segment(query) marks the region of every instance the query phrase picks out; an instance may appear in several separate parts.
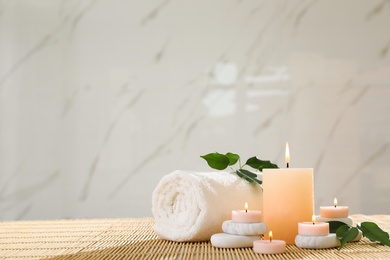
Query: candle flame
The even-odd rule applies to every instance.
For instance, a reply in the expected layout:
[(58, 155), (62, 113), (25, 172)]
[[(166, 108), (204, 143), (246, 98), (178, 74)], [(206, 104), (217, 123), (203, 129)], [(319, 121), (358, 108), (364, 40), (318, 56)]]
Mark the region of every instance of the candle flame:
[(312, 215), (312, 219), (313, 225), (315, 224), (316, 220), (315, 215)]
[(245, 209), (247, 212), (248, 208), (248, 204), (249, 203), (245, 202)]
[(290, 159), (289, 146), (288, 142), (286, 142), (285, 157), (285, 161), (288, 169), (290, 163)]
[(270, 242), (272, 242), (272, 238), (273, 236), (272, 231), (269, 231), (269, 236)]
[(337, 203), (337, 198), (334, 198), (334, 206), (337, 207), (337, 205), (338, 201)]

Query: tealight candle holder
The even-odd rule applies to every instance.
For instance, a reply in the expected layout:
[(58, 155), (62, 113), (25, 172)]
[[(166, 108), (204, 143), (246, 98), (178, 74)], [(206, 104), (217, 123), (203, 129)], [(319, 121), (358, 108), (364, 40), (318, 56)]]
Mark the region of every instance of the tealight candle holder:
[(261, 222), (261, 211), (259, 210), (248, 210), (248, 205), (249, 204), (245, 203), (245, 210), (233, 210), (232, 213), (232, 221), (236, 223), (254, 223)]
[(337, 198), (334, 198), (334, 206), (321, 206), (320, 209), (320, 215), (316, 217), (318, 221), (326, 222), (331, 221), (337, 221), (342, 222), (348, 225), (352, 225), (353, 223), (352, 219), (348, 216), (349, 212), (349, 207), (345, 206), (338, 206)]
[(322, 217), (329, 218), (348, 218), (349, 208), (350, 207), (344, 206), (337, 206), (337, 198), (335, 198), (334, 201), (334, 206), (321, 206), (320, 209), (320, 214)]
[(286, 242), (283, 240), (273, 240), (272, 237), (272, 231), (270, 231), (269, 234), (269, 240), (257, 240), (253, 242), (253, 248), (254, 252), (262, 254), (275, 254), (282, 253), (286, 251)]

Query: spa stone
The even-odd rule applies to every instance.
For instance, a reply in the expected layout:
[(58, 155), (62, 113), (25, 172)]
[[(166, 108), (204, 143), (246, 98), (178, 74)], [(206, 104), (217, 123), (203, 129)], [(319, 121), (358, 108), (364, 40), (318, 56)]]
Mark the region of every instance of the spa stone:
[(319, 216), (316, 216), (316, 221), (318, 222), (322, 222), (337, 221), (342, 222), (348, 225), (352, 226), (353, 222), (352, 218), (349, 217), (345, 218), (327, 218)]
[(252, 236), (263, 234), (267, 231), (267, 227), (265, 223), (259, 223), (261, 222), (255, 223), (237, 223), (230, 220), (228, 220), (223, 222), (222, 227), (223, 232), (225, 233), (237, 235)]
[(333, 233), (326, 236), (309, 236), (297, 235), (295, 239), (295, 243), (298, 247), (302, 248), (315, 249), (321, 249), (338, 247), (340, 244), (339, 240), (337, 239), (336, 234)]

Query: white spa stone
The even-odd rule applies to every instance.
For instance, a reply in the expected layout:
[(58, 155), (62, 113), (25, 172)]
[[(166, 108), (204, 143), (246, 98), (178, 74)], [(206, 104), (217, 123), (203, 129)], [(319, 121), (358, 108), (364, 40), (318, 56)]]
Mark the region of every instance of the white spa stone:
[(359, 230), (358, 229), (359, 232), (357, 236), (353, 241), (360, 241), (362, 237), (362, 232)]
[(337, 247), (341, 244), (340, 243), (335, 234), (332, 233), (327, 236), (307, 236), (297, 235), (295, 239), (295, 243), (298, 247), (303, 248), (313, 249), (317, 249), (332, 248)]
[(260, 236), (245, 236), (235, 235), (222, 233), (218, 233), (213, 235), (212, 235), (210, 240), (212, 245), (215, 247), (224, 248), (236, 248), (253, 247), (253, 242), (257, 240), (259, 240)]
[(222, 229), (224, 233), (237, 235), (252, 236), (263, 234), (267, 231), (267, 227), (265, 223), (259, 223), (261, 222), (255, 223), (237, 223), (230, 220), (226, 220), (228, 221), (224, 221), (222, 225)]
[[(342, 222), (348, 225), (353, 226), (353, 222), (352, 218), (348, 217), (349, 218), (327, 218), (319, 216), (316, 216), (316, 221), (320, 222), (337, 221)], [(358, 229), (359, 232), (357, 236), (353, 241), (360, 241), (362, 237), (362, 232), (359, 230)]]
[(337, 221), (345, 223), (351, 226), (352, 226), (353, 222), (352, 218), (349, 217), (345, 218), (327, 218), (319, 216), (316, 216), (316, 221), (319, 222), (320, 222)]

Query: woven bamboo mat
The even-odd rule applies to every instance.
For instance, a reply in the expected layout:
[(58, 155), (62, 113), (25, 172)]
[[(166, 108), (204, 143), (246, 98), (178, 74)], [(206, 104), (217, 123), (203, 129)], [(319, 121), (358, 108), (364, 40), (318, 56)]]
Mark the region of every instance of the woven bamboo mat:
[[(251, 248), (233, 249), (222, 249), (213, 247), (209, 242), (180, 243), (159, 239), (152, 229), (154, 222), (153, 218), (144, 218), (140, 219), (100, 219), (78, 220), (30, 221), (6, 222), (0, 222), (0, 259), (338, 259), (390, 259), (390, 248), (371, 242), (365, 238), (358, 242), (349, 243), (340, 251), (333, 249), (311, 250), (298, 248), (294, 245), (288, 245), (286, 253), (275, 255), (262, 255), (254, 253)], [(376, 222), (383, 230), (390, 232), (390, 215), (377, 215), (373, 216), (359, 215), (352, 216), (355, 223), (366, 221)]]

